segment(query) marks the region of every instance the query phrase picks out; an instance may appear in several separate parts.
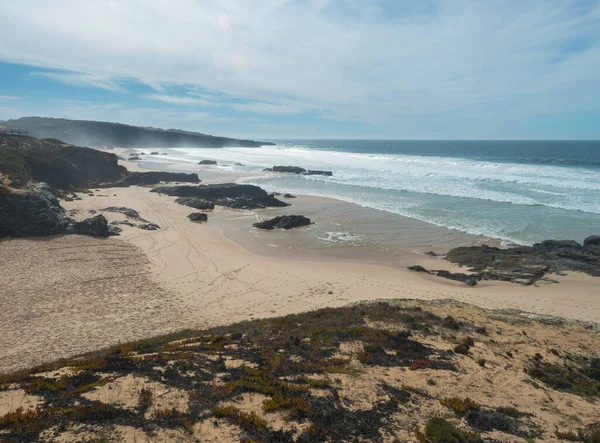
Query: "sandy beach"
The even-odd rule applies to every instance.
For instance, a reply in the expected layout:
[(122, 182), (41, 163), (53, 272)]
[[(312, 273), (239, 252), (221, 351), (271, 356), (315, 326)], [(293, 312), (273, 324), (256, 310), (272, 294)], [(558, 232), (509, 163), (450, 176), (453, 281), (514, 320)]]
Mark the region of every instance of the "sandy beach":
[[(186, 217), (193, 209), (174, 203), (174, 198), (149, 192), (149, 187), (100, 189), (78, 201), (62, 203), (75, 219), (88, 218), (91, 212), (111, 206), (122, 206), (137, 210), (144, 219), (159, 225), (161, 229), (152, 232), (124, 225), (121, 236), (104, 239), (74, 236), (39, 239), (11, 239), (0, 242), (0, 257), (4, 270), (0, 276), (3, 309), (0, 316), (5, 332), (0, 339), (0, 372), (6, 372), (128, 341), (188, 328), (200, 328), (225, 324), (242, 320), (277, 316), (325, 307), (340, 307), (356, 301), (383, 299), (450, 299), (490, 309), (512, 309), (590, 322), (600, 320), (600, 288), (593, 277), (577, 273), (551, 277), (558, 282), (526, 287), (517, 284), (485, 281), (473, 288), (460, 283), (408, 271), (405, 266), (421, 263), (430, 268), (453, 268), (450, 264), (438, 258), (412, 258), (389, 265), (378, 263), (335, 262), (330, 259), (300, 259), (290, 250), (285, 256), (273, 257), (255, 254), (225, 237), (216, 220), (238, 216), (238, 211), (219, 209), (210, 214), (208, 223), (191, 223)], [(101, 212), (111, 221), (126, 219), (121, 213)], [(136, 166), (127, 163), (129, 170)]]

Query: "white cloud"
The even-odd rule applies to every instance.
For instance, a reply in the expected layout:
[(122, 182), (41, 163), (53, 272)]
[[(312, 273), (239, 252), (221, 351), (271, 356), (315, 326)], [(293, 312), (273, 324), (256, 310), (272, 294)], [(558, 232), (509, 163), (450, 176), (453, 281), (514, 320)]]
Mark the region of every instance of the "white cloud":
[(65, 84), (79, 86), (91, 86), (115, 92), (125, 92), (123, 88), (118, 83), (107, 76), (100, 76), (82, 73), (70, 72), (32, 72), (31, 75), (37, 76), (41, 76), (53, 79)]
[(181, 105), (213, 105), (214, 103), (210, 101), (201, 98), (184, 96), (178, 96), (163, 94), (150, 94), (142, 96), (142, 98), (159, 101), (172, 104)]
[(0, 95), (0, 101), (9, 101), (20, 100), (23, 98), (16, 96), (12, 96)]
[(154, 99), (175, 105), (201, 104), (163, 94), (164, 85), (185, 85), (247, 98), (251, 103), (239, 106), (257, 113), (292, 114), (295, 108), (318, 110), (330, 118), (386, 125), (402, 135), (416, 126), (423, 132), (442, 115), (449, 122), (457, 118), (492, 127), (507, 119), (557, 113), (600, 110), (600, 104), (589, 95), (600, 90), (600, 8), (598, 0), (476, 1), (456, 0), (385, 2), (350, 0), (315, 0), (311, 1), (265, 0), (260, 3), (230, 0), (181, 0), (169, 2), (162, 0), (112, 0), (108, 2), (25, 0), (18, 2), (0, 2), (0, 27), (7, 38), (0, 39), (0, 60), (78, 72), (42, 74), (70, 84), (86, 84), (117, 91), (120, 83), (114, 79), (135, 78), (160, 92)]

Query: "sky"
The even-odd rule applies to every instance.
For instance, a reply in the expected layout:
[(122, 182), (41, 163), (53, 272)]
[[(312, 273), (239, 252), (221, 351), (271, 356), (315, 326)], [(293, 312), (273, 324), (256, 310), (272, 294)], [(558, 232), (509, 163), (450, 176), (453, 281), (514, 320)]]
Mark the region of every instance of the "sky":
[(600, 0), (84, 0), (1, 0), (0, 5), (0, 120), (32, 115), (117, 122), (145, 126), (186, 129), (210, 134), (263, 139), (319, 138), (422, 139), (600, 139)]

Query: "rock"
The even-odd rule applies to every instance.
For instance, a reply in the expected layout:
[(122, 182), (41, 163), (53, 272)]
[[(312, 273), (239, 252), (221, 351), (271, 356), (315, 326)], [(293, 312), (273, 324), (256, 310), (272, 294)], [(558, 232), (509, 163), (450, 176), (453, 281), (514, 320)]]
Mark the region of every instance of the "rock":
[(455, 248), (448, 252), (446, 259), (451, 262), (468, 267), (470, 271), (481, 273), (482, 279), (491, 280), (513, 281), (523, 284), (532, 284), (545, 277), (547, 273), (570, 271), (584, 272), (593, 276), (600, 276), (600, 249), (591, 245), (584, 246), (572, 240), (547, 240), (532, 246), (521, 246), (505, 249), (501, 249), (485, 245)]
[(453, 273), (446, 270), (432, 270), (430, 271), (419, 265), (415, 265), (413, 266), (409, 266), (408, 269), (416, 272), (420, 272), (456, 281), (462, 282), (470, 286), (477, 286), (477, 281), (481, 279), (481, 274), (475, 274)]
[(106, 212), (120, 213), (124, 215), (129, 218), (136, 220), (142, 220), (138, 212), (135, 210), (129, 208), (123, 207), (116, 207), (112, 206), (100, 210)]
[(253, 226), (259, 229), (269, 230), (278, 229), (284, 229), (286, 230), (309, 225), (311, 224), (311, 220), (301, 215), (286, 215), (284, 216), (279, 216), (269, 220), (261, 221), (263, 222), (254, 223)]
[(296, 198), (297, 197), (288, 193), (287, 193), (283, 195), (283, 198), (290, 199)]
[(208, 217), (209, 216), (205, 213), (192, 213), (188, 215), (188, 218), (192, 221), (207, 221)]
[(181, 173), (157, 171), (150, 171), (146, 172), (134, 172), (130, 173), (126, 176), (118, 181), (99, 184), (98, 186), (103, 188), (110, 187), (127, 187), (131, 185), (150, 185), (157, 184), (161, 182), (174, 182), (199, 183), (200, 179), (196, 173)]
[(71, 223), (64, 210), (55, 196), (48, 191), (32, 192), (13, 191), (6, 194), (0, 192), (0, 238), (9, 236), (14, 237), (42, 236), (62, 234), (66, 232)]
[(333, 175), (332, 171), (314, 170), (309, 170), (304, 174), (309, 175), (314, 175), (331, 176)]
[(68, 196), (64, 198), (64, 201), (68, 202), (72, 202), (74, 199), (72, 197), (68, 197)]
[(187, 206), (197, 209), (202, 210), (211, 210), (215, 208), (215, 203), (198, 197), (180, 197), (175, 200), (176, 203)]
[(159, 155), (159, 152), (154, 151), (149, 154), (151, 155)]
[(163, 153), (160, 155), (168, 155), (168, 153)]
[(142, 152), (138, 155), (148, 155), (144, 152)]
[(585, 247), (590, 246), (600, 246), (600, 235), (593, 235), (586, 238), (585, 239), (583, 243), (583, 244)]
[(234, 163), (235, 166), (244, 166), (244, 164), (240, 163)]
[(139, 229), (148, 230), (156, 230), (160, 229), (160, 226), (156, 224), (152, 223), (146, 223), (142, 224), (138, 224), (137, 226)]
[(274, 166), (271, 168), (265, 169), (265, 171), (270, 171), (275, 172), (286, 173), (301, 174), (307, 172), (306, 169), (300, 167), (294, 166)]
[(427, 255), (433, 257), (437, 257), (440, 255), (438, 254), (433, 251), (427, 251), (429, 252), (425, 252), (424, 255)]
[(216, 205), (224, 206), (239, 209), (254, 209), (268, 207), (280, 207), (289, 206), (289, 204), (281, 201), (270, 195), (260, 187), (252, 185), (228, 183), (229, 184), (217, 184), (193, 186), (164, 186), (153, 189), (149, 192), (160, 192), (171, 196), (186, 197), (196, 197), (213, 202)]
[(97, 215), (83, 221), (74, 223), (72, 227), (73, 233), (81, 235), (95, 236), (100, 237), (107, 237), (111, 235), (116, 235), (117, 231), (108, 226), (108, 222), (103, 215)]
[(198, 163), (200, 165), (217, 165), (217, 162), (213, 160), (203, 160)]
[(138, 156), (131, 156), (127, 158), (127, 161), (138, 161), (142, 159)]

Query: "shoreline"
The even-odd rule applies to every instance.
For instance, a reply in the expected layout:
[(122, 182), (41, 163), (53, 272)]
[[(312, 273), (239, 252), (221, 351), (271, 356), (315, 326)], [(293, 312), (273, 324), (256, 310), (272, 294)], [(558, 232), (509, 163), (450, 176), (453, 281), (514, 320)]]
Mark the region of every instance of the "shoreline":
[(92, 351), (109, 346), (186, 329), (199, 329), (255, 319), (275, 317), (329, 307), (340, 307), (358, 302), (384, 299), (451, 300), (488, 309), (514, 309), (539, 315), (548, 315), (579, 321), (598, 323), (600, 318), (600, 289), (596, 278), (576, 272), (551, 277), (559, 282), (528, 286), (505, 282), (483, 281), (476, 287), (405, 269), (409, 264), (461, 272), (465, 270), (440, 258), (415, 255), (392, 262), (342, 261), (315, 256), (303, 258), (296, 251), (282, 250), (282, 257), (263, 255), (228, 238), (223, 229), (222, 220), (249, 217), (247, 212), (218, 208), (210, 213), (208, 223), (193, 223), (186, 216), (196, 210), (174, 203), (175, 198), (150, 192), (150, 188), (133, 186), (126, 188), (104, 188), (81, 200), (61, 203), (78, 220), (89, 217), (92, 210), (101, 213), (110, 221), (124, 221), (124, 214), (100, 211), (108, 206), (121, 206), (134, 209), (145, 219), (160, 226), (155, 232), (124, 225), (121, 236), (102, 239), (75, 235), (56, 237), (7, 239), (1, 241), (0, 260), (7, 265), (0, 282), (4, 289), (0, 319), (7, 332), (0, 340), (0, 373), (7, 372)]
[[(393, 213), (330, 197), (306, 194), (296, 194), (294, 199), (286, 200), (292, 206), (281, 208), (269, 208), (258, 211), (237, 211), (235, 217), (225, 215), (221, 212), (214, 213), (219, 219), (219, 227), (225, 237), (253, 253), (274, 258), (288, 258), (298, 260), (318, 260), (329, 262), (376, 263), (397, 267), (405, 265), (407, 259), (417, 260), (427, 257), (426, 253), (432, 251), (438, 254), (443, 254), (456, 247), (486, 244), (490, 246), (504, 247), (504, 240), (464, 232)], [(198, 172), (203, 184), (245, 181), (245, 179), (262, 175), (257, 173), (223, 171), (184, 163), (153, 169), (139, 166), (145, 162), (132, 162), (119, 160), (120, 164), (133, 171), (148, 171), (157, 170), (173, 172)], [(252, 228), (252, 223), (262, 219), (292, 213), (310, 217), (314, 224), (300, 230), (263, 232)], [(135, 151), (130, 149), (115, 148), (110, 151), (120, 155)]]

